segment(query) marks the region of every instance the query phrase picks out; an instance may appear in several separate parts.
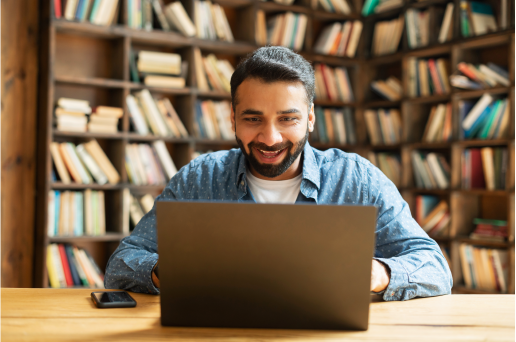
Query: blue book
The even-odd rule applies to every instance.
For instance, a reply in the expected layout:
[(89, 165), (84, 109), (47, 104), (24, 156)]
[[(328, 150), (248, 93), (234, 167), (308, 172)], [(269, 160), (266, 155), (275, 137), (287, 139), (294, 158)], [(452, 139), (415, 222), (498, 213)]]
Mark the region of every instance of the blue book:
[(71, 245), (65, 244), (64, 247), (68, 261), (71, 274), (74, 285), (75, 286), (81, 286), (82, 284), (80, 277), (76, 268), (75, 256), (73, 254)]
[[(462, 123), (466, 117), (467, 115), (473, 107), (474, 106), (474, 102), (468, 101), (460, 101), (459, 104), (459, 122)], [(459, 137), (460, 140), (463, 140), (465, 137), (465, 133), (463, 127), (462, 129), (462, 124), (460, 124)]]
[(505, 111), (508, 104), (508, 100), (506, 99), (504, 99), (502, 104), (501, 107), (501, 114), (496, 123), (496, 127), (493, 134), (493, 139), (499, 138), (498, 137), (499, 131), (501, 124), (502, 121), (505, 114)]
[(204, 122), (202, 112), (201, 103), (202, 102), (198, 101), (196, 103), (196, 122), (198, 126), (200, 137), (201, 138), (207, 138), (205, 126), (204, 127)]
[(504, 68), (491, 62), (487, 62), (487, 67), (503, 77), (507, 79), (509, 79), (509, 75), (508, 71)]
[(354, 117), (350, 107), (345, 107), (344, 110), (345, 129), (346, 131), (346, 139), (348, 144), (356, 144), (355, 126), (354, 121)]
[(477, 119), (472, 125), (469, 130), (465, 130), (464, 134), (466, 138), (470, 139), (475, 137), (480, 131), (482, 127), (486, 124), (491, 112), (493, 108), (493, 104), (489, 104), (491, 105), (487, 106)]
[(375, 9), (379, 2), (379, 0), (366, 0), (363, 6), (362, 10), (362, 14), (363, 16), (367, 16), (373, 14)]
[(84, 234), (84, 218), (83, 207), (84, 209), (83, 193), (81, 192), (76, 192), (74, 197), (75, 201), (75, 207), (76, 205), (75, 213), (74, 234), (76, 236), (80, 236)]
[(75, 18), (76, 20), (80, 20), (82, 16), (82, 11), (83, 13), (84, 9), (85, 0), (79, 0), (76, 9)]
[(98, 10), (101, 0), (95, 0), (94, 4), (93, 5), (89, 20), (91, 22), (93, 22), (94, 19), (98, 11)]
[(439, 197), (433, 196), (424, 195), (422, 196), (423, 212), (423, 218), (427, 217), (430, 212), (435, 208), (440, 201)]
[(54, 227), (52, 236), (54, 236), (58, 235), (59, 230), (58, 229), (59, 225), (60, 207), (60, 203), (61, 195), (60, 191), (55, 191), (55, 221), (55, 225)]
[(316, 125), (318, 129), (319, 136), (319, 140), (321, 143), (325, 143), (329, 142), (329, 140), (327, 134), (325, 119), (325, 118), (322, 107), (315, 107), (314, 113), (315, 111), (316, 120), (319, 124), (320, 125)]

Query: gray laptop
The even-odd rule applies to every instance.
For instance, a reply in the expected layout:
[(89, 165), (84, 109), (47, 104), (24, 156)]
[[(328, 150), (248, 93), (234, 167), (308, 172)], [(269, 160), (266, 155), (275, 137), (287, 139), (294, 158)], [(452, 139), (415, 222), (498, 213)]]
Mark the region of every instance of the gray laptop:
[(161, 306), (161, 323), (166, 326), (200, 327), (265, 328), (298, 329), (366, 330), (368, 326), (371, 266), (375, 242), (376, 207), (372, 206), (317, 205), (313, 204), (271, 204), (212, 202), (161, 201), (157, 203), (158, 248), (160, 268)]

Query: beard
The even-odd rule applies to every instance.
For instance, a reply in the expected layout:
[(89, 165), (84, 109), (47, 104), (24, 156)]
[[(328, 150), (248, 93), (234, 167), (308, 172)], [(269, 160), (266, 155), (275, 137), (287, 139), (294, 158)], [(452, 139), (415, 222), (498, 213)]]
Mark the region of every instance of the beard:
[[(270, 178), (274, 178), (279, 176), (288, 170), (289, 168), (302, 152), (309, 136), (308, 127), (305, 136), (299, 141), (294, 143), (290, 141), (286, 141), (272, 146), (268, 146), (262, 143), (250, 142), (247, 146), (250, 152), (249, 155), (247, 152), (243, 143), (235, 133), (235, 137), (238, 144), (246, 159), (253, 168), (255, 170), (264, 177)], [(260, 163), (253, 153), (253, 147), (265, 151), (275, 151), (287, 149), (286, 154), (282, 161), (278, 164), (264, 164)], [(294, 147), (294, 151), (292, 153), (292, 147)]]

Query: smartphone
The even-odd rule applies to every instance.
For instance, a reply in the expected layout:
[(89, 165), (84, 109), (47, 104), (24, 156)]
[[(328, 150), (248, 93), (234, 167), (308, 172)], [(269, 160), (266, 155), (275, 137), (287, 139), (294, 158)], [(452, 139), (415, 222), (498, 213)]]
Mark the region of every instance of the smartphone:
[(135, 307), (137, 303), (127, 292), (123, 291), (100, 291), (96, 292), (92, 292), (91, 295), (92, 300), (98, 308), (124, 308)]

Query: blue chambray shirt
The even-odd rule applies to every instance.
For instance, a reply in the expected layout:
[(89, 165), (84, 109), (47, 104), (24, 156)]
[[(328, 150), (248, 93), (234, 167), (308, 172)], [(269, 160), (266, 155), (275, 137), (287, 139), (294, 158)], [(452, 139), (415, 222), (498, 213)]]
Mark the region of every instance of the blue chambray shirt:
[[(353, 153), (347, 153), (337, 149), (330, 149), (324, 152), (313, 148), (307, 142), (303, 152), (303, 163), (301, 188), (296, 202), (314, 202), (318, 204), (352, 204), (375, 205), (378, 210), (376, 233), (375, 258), (389, 266), (391, 276), (389, 285), (383, 293), (383, 298), (388, 301), (449, 294), (452, 286), (452, 277), (449, 267), (436, 242), (427, 235), (412, 217), (408, 206), (393, 183), (377, 168), (367, 160)], [(220, 151), (200, 156), (181, 169), (170, 181), (157, 200), (204, 200), (255, 201), (246, 182), (246, 159), (240, 149), (233, 149), (228, 151)], [(109, 259), (105, 277), (105, 288), (124, 289), (139, 292), (158, 294), (159, 290), (152, 284), (152, 271), (158, 259), (157, 247), (156, 216), (155, 207), (143, 217), (129, 237), (124, 238), (117, 249)]]

